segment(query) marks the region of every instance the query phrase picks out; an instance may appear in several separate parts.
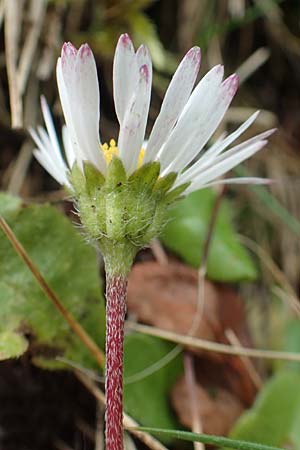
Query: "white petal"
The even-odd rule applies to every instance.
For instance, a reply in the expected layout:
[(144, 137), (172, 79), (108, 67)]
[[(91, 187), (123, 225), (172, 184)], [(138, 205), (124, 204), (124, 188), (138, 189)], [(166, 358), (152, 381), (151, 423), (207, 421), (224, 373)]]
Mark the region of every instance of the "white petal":
[(266, 139), (276, 131), (276, 129), (271, 129), (257, 135), (249, 139), (244, 142), (233, 147), (229, 150), (221, 155), (217, 156), (213, 160), (209, 161), (205, 160), (205, 155), (193, 166), (182, 175), (182, 178), (191, 180), (195, 174), (208, 169), (208, 168), (212, 167), (221, 162), (224, 161), (230, 157), (235, 155), (246, 149), (246, 148), (255, 143)]
[(218, 163), (213, 165), (206, 170), (202, 171), (202, 170), (197, 174), (196, 174), (189, 189), (189, 191), (191, 187), (194, 190), (198, 189), (202, 186), (207, 184), (211, 182), (215, 179), (221, 176), (236, 166), (241, 162), (247, 159), (258, 151), (265, 146), (268, 141), (267, 140), (263, 140), (248, 146), (237, 154), (234, 154), (222, 161)]
[[(197, 126), (188, 133), (190, 136), (182, 147), (178, 151), (176, 156), (170, 163), (168, 170), (179, 172), (196, 157), (203, 148), (221, 122), (238, 87), (238, 77), (234, 74), (228, 78), (223, 82), (218, 90), (214, 93), (214, 97), (208, 105), (206, 104), (205, 110), (197, 105), (194, 114), (198, 114)], [(183, 129), (182, 133), (186, 133)]]
[[(136, 64), (137, 72), (137, 77), (135, 81), (135, 83), (137, 82), (140, 68), (144, 65), (147, 65), (152, 72), (152, 64), (151, 59), (148, 48), (144, 45), (141, 45), (137, 50), (136, 54), (135, 55)], [(151, 76), (152, 78), (152, 74), (151, 72)]]
[(43, 151), (46, 151), (56, 167), (64, 167), (66, 166), (65, 162), (62, 157), (60, 149), (59, 148), (57, 153), (56, 148), (53, 144), (53, 141), (52, 141), (44, 128), (38, 125), (37, 129), (39, 138), (40, 138), (43, 147)]
[(204, 186), (207, 187), (218, 185), (237, 184), (258, 185), (266, 185), (270, 184), (274, 181), (272, 180), (267, 178), (255, 177), (240, 177), (236, 178), (232, 178), (220, 179), (209, 183)]
[(61, 151), (54, 126), (52, 117), (46, 100), (44, 96), (41, 96), (41, 106), (44, 119), (49, 136), (50, 139), (53, 147), (53, 149), (58, 157), (62, 159)]
[(224, 139), (218, 141), (205, 152), (201, 159), (202, 163), (211, 161), (219, 154), (224, 150), (251, 126), (258, 116), (260, 111), (257, 111), (249, 117), (239, 128), (229, 135)]
[(39, 133), (32, 129), (28, 129), (38, 148), (33, 151), (34, 155), (43, 167), (48, 171), (51, 176), (57, 180), (60, 184), (69, 186), (68, 176), (67, 175), (69, 171), (65, 163), (61, 157), (57, 157), (55, 150), (53, 147), (49, 137), (46, 132), (46, 131), (39, 127)]
[(115, 53), (113, 67), (113, 86), (115, 109), (120, 125), (124, 119), (124, 117), (132, 96), (134, 86), (136, 82), (136, 74), (135, 76), (136, 68), (136, 59), (132, 42), (127, 34), (123, 34), (119, 38)]
[(70, 136), (76, 154), (79, 160), (86, 160), (94, 164), (100, 171), (105, 173), (106, 169), (106, 162), (100, 147), (99, 130), (99, 91), (97, 74), (95, 61), (92, 53), (87, 44), (81, 46), (78, 51), (70, 44), (64, 44), (62, 51), (62, 55), (58, 62), (57, 70), (59, 91), (65, 116), (67, 127), (69, 128)]
[(149, 138), (147, 150), (145, 154), (144, 161), (146, 163), (154, 159), (156, 155), (168, 137), (184, 107), (190, 95), (197, 77), (200, 65), (201, 55), (199, 47), (193, 47), (184, 57), (177, 69), (170, 83), (164, 98), (159, 115), (156, 120)]
[[(210, 70), (201, 80), (196, 87), (189, 99), (175, 127), (171, 133), (170, 136), (159, 155), (159, 159), (162, 169), (164, 169), (169, 166), (172, 161), (177, 157), (179, 151), (183, 148), (185, 148), (186, 142), (199, 126), (199, 121), (204, 129), (207, 118), (206, 110), (211, 109), (211, 105), (214, 101), (216, 94), (219, 90), (223, 76), (223, 67), (219, 65)], [(206, 120), (201, 123), (202, 117)]]
[(148, 63), (142, 65), (139, 69), (139, 77), (137, 85), (134, 90), (130, 106), (128, 107), (122, 125), (121, 123), (118, 145), (122, 161), (126, 170), (130, 175), (137, 167), (138, 158), (144, 139), (148, 115), (151, 94), (152, 68), (150, 57), (147, 50), (146, 52), (143, 47), (143, 56)]
[(69, 168), (72, 169), (73, 165), (76, 160), (76, 156), (73, 148), (71, 140), (69, 135), (68, 128), (64, 125), (62, 128), (62, 136), (65, 153)]
[[(67, 89), (65, 85), (62, 68), (62, 58), (58, 58), (56, 69), (57, 81), (60, 98), (61, 103), (69, 135), (72, 142), (73, 147), (76, 154), (76, 159), (80, 167), (83, 159), (84, 161), (84, 156), (80, 147), (78, 143), (73, 121), (73, 117), (70, 105), (69, 97)], [(64, 66), (69, 66), (72, 62), (72, 66), (70, 69), (71, 73), (75, 70), (75, 66), (77, 51), (70, 43), (68, 44), (64, 44), (63, 48), (65, 53), (69, 51), (69, 57), (64, 59)], [(73, 58), (70, 56), (73, 52)]]
[(70, 186), (69, 179), (68, 181), (67, 172), (68, 174), (67, 167), (64, 172), (53, 165), (51, 159), (48, 158), (48, 154), (45, 154), (41, 153), (38, 149), (34, 149), (33, 153), (35, 157), (38, 161), (44, 168), (59, 184), (63, 185)]
[[(231, 149), (219, 156), (218, 155), (219, 151), (211, 151), (214, 150), (218, 150), (218, 146), (220, 143), (223, 148), (227, 147), (227, 142), (233, 141), (233, 139), (229, 139), (239, 131), (242, 127), (240, 128), (230, 135), (222, 142), (214, 144), (211, 149), (207, 150), (210, 152), (210, 156), (208, 159), (206, 153), (194, 164), (188, 169), (178, 177), (175, 185), (181, 184), (192, 180), (199, 173), (211, 167), (246, 148), (250, 145), (267, 138), (272, 134), (273, 134), (276, 129), (267, 130), (267, 131), (259, 134), (254, 137), (249, 139), (244, 142), (233, 147)], [(247, 122), (249, 123), (250, 117)]]
[(272, 184), (273, 180), (265, 178), (255, 177), (240, 177), (236, 178), (231, 178), (219, 179), (215, 181), (199, 186), (195, 189), (193, 182), (184, 192), (185, 196), (186, 195), (196, 190), (215, 186), (224, 185), (234, 184), (241, 185), (245, 184), (248, 185), (267, 185)]
[(261, 133), (233, 147), (229, 150), (224, 153), (223, 154), (216, 157), (213, 163), (207, 164), (206, 162), (202, 167), (201, 165), (203, 171), (204, 168), (210, 167), (215, 164), (221, 162), (230, 157), (239, 153), (243, 150), (252, 145), (260, 141), (265, 140), (273, 134), (276, 130), (276, 128), (274, 128)]
[(49, 160), (49, 164), (59, 173), (60, 171), (63, 172), (65, 171), (65, 164), (63, 160), (58, 158), (57, 157), (50, 141), (49, 137), (46, 132), (42, 127), (38, 127), (37, 131), (32, 129), (29, 129), (31, 136), (35, 142), (38, 147), (39, 152), (44, 155), (47, 160)]

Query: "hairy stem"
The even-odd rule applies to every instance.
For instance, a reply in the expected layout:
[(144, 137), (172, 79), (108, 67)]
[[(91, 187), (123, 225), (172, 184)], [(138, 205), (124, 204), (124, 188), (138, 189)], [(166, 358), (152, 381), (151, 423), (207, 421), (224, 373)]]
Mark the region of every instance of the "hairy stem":
[(126, 311), (127, 277), (120, 275), (112, 275), (108, 273), (106, 279), (106, 341), (106, 434), (106, 450), (123, 450), (123, 356), (124, 330), (125, 313)]

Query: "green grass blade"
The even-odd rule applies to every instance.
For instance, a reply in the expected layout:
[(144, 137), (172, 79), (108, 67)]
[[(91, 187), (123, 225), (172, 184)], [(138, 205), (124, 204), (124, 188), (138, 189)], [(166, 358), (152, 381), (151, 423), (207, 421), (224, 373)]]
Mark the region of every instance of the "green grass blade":
[[(298, 236), (300, 233), (300, 221), (289, 213), (285, 207), (281, 205), (279, 201), (263, 186), (259, 185), (252, 185), (247, 188), (255, 193), (263, 205), (267, 208), (276, 216), (293, 232)], [(239, 176), (244, 177), (250, 176), (247, 170), (243, 167), (244, 168), (238, 167), (240, 168), (236, 168), (234, 172)]]
[(195, 442), (199, 442), (220, 447), (225, 447), (229, 449), (242, 450), (284, 450), (281, 448), (275, 447), (261, 444), (238, 440), (217, 436), (204, 434), (200, 434), (189, 432), (177, 430), (171, 430), (155, 428), (143, 427), (137, 427), (136, 430), (143, 431), (152, 434), (189, 441)]

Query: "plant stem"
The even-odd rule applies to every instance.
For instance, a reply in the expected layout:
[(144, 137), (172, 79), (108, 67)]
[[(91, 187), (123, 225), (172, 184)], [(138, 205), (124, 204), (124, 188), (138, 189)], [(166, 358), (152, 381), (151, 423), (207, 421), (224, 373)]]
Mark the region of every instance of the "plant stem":
[(106, 383), (106, 450), (123, 450), (123, 354), (124, 332), (124, 325), (126, 309), (127, 277), (123, 275), (112, 275), (107, 272), (106, 283)]

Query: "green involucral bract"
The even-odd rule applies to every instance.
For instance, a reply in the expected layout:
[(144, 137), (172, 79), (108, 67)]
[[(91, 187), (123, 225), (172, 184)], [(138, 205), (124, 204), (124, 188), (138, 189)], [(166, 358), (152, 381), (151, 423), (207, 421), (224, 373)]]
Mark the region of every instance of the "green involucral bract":
[(187, 187), (188, 183), (171, 190), (177, 176), (174, 172), (160, 178), (160, 162), (153, 162), (145, 164), (128, 177), (121, 160), (114, 156), (108, 167), (106, 179), (92, 165), (85, 163), (84, 167), (84, 174), (75, 164), (71, 172), (70, 179), (75, 192), (75, 198), (82, 222), (91, 238), (97, 240), (104, 256), (108, 272), (126, 275), (129, 271), (134, 257), (137, 251), (149, 243), (151, 239), (160, 234), (166, 221), (166, 215), (168, 207), (177, 200)]

